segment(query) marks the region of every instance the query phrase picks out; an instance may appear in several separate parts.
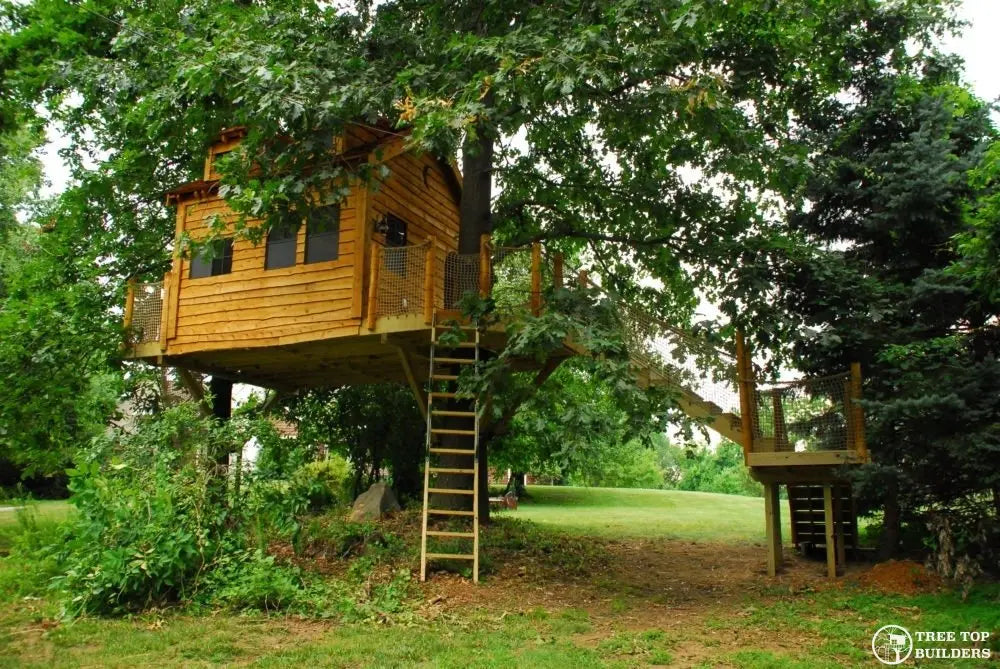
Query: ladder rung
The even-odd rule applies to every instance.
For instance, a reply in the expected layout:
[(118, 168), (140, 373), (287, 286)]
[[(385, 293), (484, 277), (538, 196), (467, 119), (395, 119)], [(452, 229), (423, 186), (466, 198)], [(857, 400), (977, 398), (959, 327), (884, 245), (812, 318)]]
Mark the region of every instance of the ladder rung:
[(475, 494), (473, 490), (469, 490), (448, 488), (427, 488), (427, 492), (432, 493), (443, 494), (466, 495), (473, 495)]
[(427, 514), (440, 515), (465, 516), (470, 517), (474, 515), (473, 511), (454, 510), (434, 509), (427, 509)]
[(477, 348), (477, 342), (472, 342), (464, 341), (452, 344), (452, 343), (443, 344), (436, 340), (433, 342), (436, 346), (440, 346), (445, 349), (462, 348)]
[(457, 381), (459, 377), (456, 375), (451, 375), (435, 374), (431, 376), (432, 380), (449, 381)]
[(430, 395), (431, 398), (439, 397), (442, 398), (456, 398), (458, 393), (452, 392), (431, 392)]
[(457, 454), (474, 455), (476, 450), (472, 449), (465, 449), (443, 448), (432, 447), (428, 450), (432, 453), (447, 454)]
[(435, 357), (435, 363), (450, 364), (475, 364), (476, 360), (473, 358), (464, 358), (442, 357)]
[(464, 411), (442, 410), (432, 410), (432, 415), (439, 416), (468, 417), (474, 418), (477, 414), (473, 411)]
[(478, 433), (474, 430), (446, 429), (442, 428), (431, 428), (431, 434), (455, 435), (474, 436)]
[(456, 537), (475, 538), (475, 532), (466, 532), (444, 531), (433, 531), (429, 530), (425, 532), (428, 536), (451, 537)]
[(461, 474), (475, 474), (477, 470), (466, 468), (443, 468), (431, 467), (427, 470), (431, 473)]
[(429, 559), (449, 559), (470, 560), (474, 560), (475, 556), (472, 554), (459, 554), (437, 553), (427, 553), (426, 556)]

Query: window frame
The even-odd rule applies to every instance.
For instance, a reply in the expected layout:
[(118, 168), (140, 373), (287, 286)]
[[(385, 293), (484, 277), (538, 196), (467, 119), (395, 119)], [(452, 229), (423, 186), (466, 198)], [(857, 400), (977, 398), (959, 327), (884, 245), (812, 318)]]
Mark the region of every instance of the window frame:
[[(340, 259), (340, 237), (341, 209), (339, 204), (332, 204), (315, 208), (309, 212), (306, 222), (304, 260), (304, 264), (311, 264), (323, 262), (332, 262)], [(329, 230), (315, 231), (315, 226), (320, 223), (320, 212), (330, 213), (322, 223), (332, 223)], [(332, 244), (317, 247), (310, 242), (322, 242), (333, 239)], [(326, 254), (316, 258), (315, 254), (323, 254), (322, 250), (317, 249), (327, 249)]]
[[(298, 256), (298, 232), (301, 224), (290, 217), (274, 227), (268, 232), (265, 242), (265, 252), (264, 267), (265, 271), (293, 267), (297, 264)], [(275, 247), (280, 245), (283, 249), (287, 246), (291, 246), (291, 261), (272, 265)], [(287, 236), (280, 239), (271, 239), (276, 232)]]
[[(189, 279), (200, 279), (226, 275), (232, 273), (232, 267), (234, 251), (233, 237), (214, 240), (199, 253), (191, 258), (189, 262)], [(210, 257), (205, 256), (210, 252)]]

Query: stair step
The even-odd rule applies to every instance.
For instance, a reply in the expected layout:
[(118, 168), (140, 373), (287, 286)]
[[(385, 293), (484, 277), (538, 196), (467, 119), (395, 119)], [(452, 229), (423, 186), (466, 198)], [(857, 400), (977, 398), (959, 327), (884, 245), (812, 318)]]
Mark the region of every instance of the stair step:
[(450, 364), (475, 364), (477, 361), (473, 358), (465, 358), (443, 357), (439, 357), (435, 356), (435, 363)]
[(425, 532), (429, 536), (449, 537), (470, 538), (474, 538), (476, 533), (472, 532), (439, 531), (433, 531), (429, 530)]
[(447, 429), (444, 428), (431, 428), (431, 434), (455, 435), (470, 436), (474, 436), (477, 434), (476, 430)]
[(447, 381), (457, 381), (459, 377), (457, 375), (435, 374), (431, 376), (432, 380)]
[(477, 470), (466, 468), (447, 468), (431, 467), (427, 470), (431, 473), (458, 474), (475, 474)]
[(472, 511), (454, 510), (436, 509), (427, 509), (427, 514), (440, 515), (463, 516), (472, 517), (475, 513)]
[(475, 556), (472, 554), (460, 554), (438, 553), (427, 553), (426, 556), (429, 559), (448, 559), (471, 560), (475, 560)]
[(472, 449), (464, 449), (446, 448), (432, 447), (428, 450), (432, 453), (441, 454), (453, 454), (474, 455), (476, 450)]
[(431, 414), (435, 416), (442, 416), (465, 417), (473, 418), (477, 416), (474, 411), (464, 411), (442, 410), (432, 410)]
[(442, 494), (465, 495), (473, 495), (476, 493), (472, 490), (459, 489), (449, 488), (427, 488), (427, 492), (431, 493)]

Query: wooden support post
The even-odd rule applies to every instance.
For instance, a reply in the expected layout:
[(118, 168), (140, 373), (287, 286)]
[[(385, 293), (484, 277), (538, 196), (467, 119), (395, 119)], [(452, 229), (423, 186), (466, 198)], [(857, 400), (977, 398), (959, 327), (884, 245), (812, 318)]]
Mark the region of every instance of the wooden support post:
[(753, 406), (753, 399), (754, 395), (752, 375), (750, 373), (749, 356), (746, 348), (744, 336), (741, 330), (736, 332), (736, 360), (740, 401), (742, 444), (745, 462), (748, 460), (749, 453), (754, 451), (753, 437), (754, 433)]
[(531, 251), (531, 311), (534, 316), (539, 316), (541, 312), (541, 244), (537, 242), (532, 244)]
[(837, 574), (837, 568), (835, 538), (835, 522), (833, 510), (833, 488), (832, 484), (823, 484), (824, 504), (825, 538), (827, 566), (827, 574), (829, 578), (836, 578)]
[(578, 275), (578, 283), (580, 288), (587, 288), (589, 285), (589, 280), (588, 273), (586, 269), (580, 269)]
[(428, 239), (428, 248), (425, 260), (424, 287), (424, 318), (427, 325), (431, 324), (433, 320), (434, 304), (434, 271), (436, 251), (434, 236)]
[(766, 530), (768, 553), (767, 569), (769, 576), (775, 576), (781, 568), (783, 563), (780, 500), (779, 494), (780, 488), (779, 484), (771, 482), (764, 484), (765, 501)]
[(487, 233), (483, 233), (480, 239), (480, 254), (479, 283), (480, 297), (485, 298), (491, 294), (492, 284), (492, 266), (490, 250), (490, 235)]
[[(843, 519), (843, 501), (838, 493), (834, 497), (834, 515), (835, 531), (836, 561), (842, 570), (846, 564), (846, 547), (844, 542)], [(837, 493), (837, 488), (833, 491)]]
[(426, 398), (422, 389), (418, 381), (408, 354), (401, 346), (395, 345), (397, 351), (404, 371), (405, 376), (421, 413), (426, 421), (427, 411)]
[(863, 458), (868, 459), (868, 453), (865, 435), (864, 422), (864, 411), (858, 402), (862, 397), (862, 383), (861, 366), (859, 362), (854, 362), (850, 364), (851, 414), (847, 417), (853, 423), (853, 442), (852, 446)]
[(378, 293), (380, 261), (381, 257), (380, 248), (377, 242), (372, 241), (370, 251), (370, 268), (368, 298), (367, 311), (367, 330), (374, 330), (377, 318), (377, 312), (378, 308), (377, 299)]
[(161, 298), (160, 349), (164, 353), (167, 348), (167, 342), (175, 332), (179, 301), (180, 279), (180, 270), (166, 273), (162, 281)]
[(124, 330), (128, 331), (131, 328), (134, 308), (135, 291), (136, 279), (129, 279), (127, 283), (127, 291), (123, 321)]
[(564, 257), (562, 253), (555, 253), (553, 260), (553, 276), (554, 288), (559, 289), (563, 287), (564, 281)]

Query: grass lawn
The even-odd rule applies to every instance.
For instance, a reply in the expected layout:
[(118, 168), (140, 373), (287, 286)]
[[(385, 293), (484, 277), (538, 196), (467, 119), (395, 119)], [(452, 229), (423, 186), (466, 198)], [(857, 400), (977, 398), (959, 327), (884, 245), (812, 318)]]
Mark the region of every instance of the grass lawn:
[[(696, 493), (532, 487), (533, 500), (484, 530), (484, 549), (494, 564), (478, 586), (453, 574), (434, 573), (426, 584), (412, 583), (405, 610), (381, 622), (346, 624), (335, 621), (215, 611), (154, 610), (129, 618), (59, 621), (59, 603), (48, 598), (0, 596), (0, 667), (199, 667), (239, 665), (258, 667), (619, 667), (651, 666), (776, 668), (875, 667), (869, 648), (872, 633), (884, 624), (899, 624), (915, 630), (990, 631), (994, 653), (1000, 653), (1000, 588), (990, 584), (975, 590), (966, 602), (948, 591), (928, 590), (909, 596), (863, 586), (867, 566), (857, 566), (836, 582), (825, 580), (823, 564), (790, 556), (785, 572), (773, 580), (763, 575), (764, 556), (761, 540), (762, 500)], [(419, 541), (419, 514), (410, 513), (397, 522), (407, 542)], [(38, 513), (47, 523), (66, 513), (65, 504), (42, 504)], [(935, 660), (925, 666), (996, 666), (987, 662)], [(0, 557), (0, 585), (17, 574)], [(0, 531), (17, 528), (10, 516), (0, 515)]]
[(37, 502), (19, 503), (0, 503), (0, 550), (9, 549), (14, 533), (18, 532), (22, 522), (26, 521), (34, 523), (39, 526), (53, 525), (65, 519), (73, 507), (68, 502), (50, 500)]
[[(762, 542), (764, 538), (764, 499), (760, 498), (698, 492), (605, 488), (600, 489), (531, 485), (528, 490), (529, 497), (512, 515), (532, 521), (542, 526), (579, 535), (720, 542)], [(785, 540), (790, 536), (787, 501), (782, 501)]]

